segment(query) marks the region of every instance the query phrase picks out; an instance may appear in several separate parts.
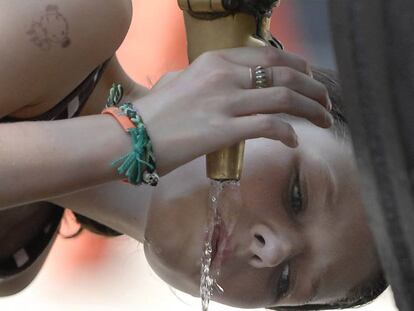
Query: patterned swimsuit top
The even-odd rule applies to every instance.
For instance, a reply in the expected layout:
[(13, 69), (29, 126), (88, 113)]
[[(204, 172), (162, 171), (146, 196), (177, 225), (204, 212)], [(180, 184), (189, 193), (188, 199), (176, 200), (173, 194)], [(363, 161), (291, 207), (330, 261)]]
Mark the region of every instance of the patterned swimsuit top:
[(69, 119), (78, 116), (95, 88), (101, 77), (109, 61), (109, 60), (104, 63), (95, 69), (85, 80), (64, 99), (50, 110), (38, 116), (30, 118), (21, 119), (12, 117), (8, 117), (0, 118), (0, 123), (8, 122), (33, 121), (45, 121)]
[[(31, 266), (47, 247), (55, 237), (63, 214), (63, 209), (53, 204), (44, 202), (40, 202), (27, 205), (46, 205), (50, 207), (55, 207), (54, 212), (50, 219), (38, 235), (33, 237), (30, 241), (7, 259), (0, 260), (0, 280), (6, 278), (13, 276), (22, 272)], [(6, 123), (26, 121), (47, 121), (68, 119), (78, 116), (97, 85), (109, 61), (108, 59), (106, 62), (99, 66), (74, 90), (64, 99), (54, 107), (48, 111), (38, 116), (31, 118), (22, 119), (10, 117), (5, 117), (0, 119), (0, 123)]]

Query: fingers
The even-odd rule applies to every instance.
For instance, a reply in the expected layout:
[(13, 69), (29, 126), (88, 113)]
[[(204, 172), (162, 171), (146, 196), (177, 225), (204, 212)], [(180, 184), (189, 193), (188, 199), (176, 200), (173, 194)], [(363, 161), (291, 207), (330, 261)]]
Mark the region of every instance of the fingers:
[(232, 106), (232, 110), (230, 113), (234, 116), (243, 116), (259, 114), (272, 114), (283, 113), (307, 119), (314, 124), (325, 129), (331, 127), (333, 123), (333, 119), (330, 113), (318, 102), (286, 87), (272, 87), (272, 88), (245, 90), (238, 93), (236, 100)]
[(298, 145), (298, 138), (292, 126), (288, 123), (284, 121), (279, 117), (275, 115), (255, 115), (253, 116), (249, 116), (237, 118), (231, 121), (231, 125), (236, 133), (239, 135), (235, 141), (240, 141), (246, 139), (260, 138), (261, 137), (280, 141), (287, 146), (291, 148), (296, 148)]
[[(332, 110), (332, 104), (327, 89), (323, 84), (300, 72), (288, 67), (271, 67), (266, 69), (267, 73), (267, 78), (269, 81), (270, 86), (277, 87), (286, 87), (318, 102), (328, 110)], [(238, 70), (237, 76), (239, 77), (244, 89), (252, 89), (252, 79), (254, 79), (249, 71), (248, 73), (246, 69), (247, 68), (239, 66), (237, 70)]]
[(289, 67), (305, 74), (312, 76), (310, 65), (303, 59), (297, 56), (275, 48), (273, 47), (264, 47), (256, 48), (244, 47), (240, 48), (222, 50), (215, 52), (220, 56), (230, 62), (250, 68), (251, 67), (261, 66), (265, 67), (273, 67), (278, 66)]

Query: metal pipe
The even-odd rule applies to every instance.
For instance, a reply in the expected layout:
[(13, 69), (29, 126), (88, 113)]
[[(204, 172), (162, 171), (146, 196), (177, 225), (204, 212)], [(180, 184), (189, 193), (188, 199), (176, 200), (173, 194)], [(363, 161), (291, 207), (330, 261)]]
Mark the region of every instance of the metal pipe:
[[(277, 0), (178, 0), (180, 8), (184, 11), (184, 15), (187, 34), (188, 51), (188, 55), (190, 63), (205, 52), (214, 50), (247, 46), (265, 46), (270, 44), (278, 46), (278, 42), (274, 41), (270, 33), (270, 15), (272, 8), (279, 2)], [(219, 180), (241, 180), (244, 155), (245, 142), (243, 141), (235, 145), (215, 152), (211, 154), (207, 155), (207, 175), (210, 179)]]

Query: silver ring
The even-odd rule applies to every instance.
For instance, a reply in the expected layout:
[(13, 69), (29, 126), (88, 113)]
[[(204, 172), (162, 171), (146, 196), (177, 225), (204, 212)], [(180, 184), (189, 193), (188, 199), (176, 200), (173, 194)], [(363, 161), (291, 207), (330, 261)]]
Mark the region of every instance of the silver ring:
[(261, 66), (257, 66), (254, 70), (254, 75), (253, 72), (252, 68), (251, 70), (251, 74), (253, 82), (253, 87), (257, 89), (265, 88), (268, 87), (269, 83), (267, 75), (267, 72), (265, 68)]

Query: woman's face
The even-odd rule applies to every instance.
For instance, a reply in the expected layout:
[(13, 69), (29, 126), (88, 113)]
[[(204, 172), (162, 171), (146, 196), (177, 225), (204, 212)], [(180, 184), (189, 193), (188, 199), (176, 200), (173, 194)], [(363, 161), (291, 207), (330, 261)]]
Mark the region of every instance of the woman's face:
[[(304, 121), (296, 120), (292, 123), (299, 137), (300, 146), (296, 149), (290, 149), (278, 142), (265, 139), (247, 141), (244, 174), (241, 183), (242, 204), (230, 207), (238, 210), (238, 219), (234, 231), (229, 238), (218, 283), (224, 290), (224, 294), (216, 294), (213, 299), (229, 305), (246, 308), (328, 303), (347, 297), (347, 293), (371, 277), (379, 268), (373, 240), (367, 225), (363, 210), (352, 149), (349, 143), (341, 138), (335, 138), (332, 132), (318, 128)], [(165, 177), (160, 188), (155, 192), (147, 223), (145, 250), (148, 261), (161, 278), (175, 287), (190, 294), (197, 295), (200, 281), (200, 264), (208, 204), (208, 185), (202, 160), (198, 160)]]

